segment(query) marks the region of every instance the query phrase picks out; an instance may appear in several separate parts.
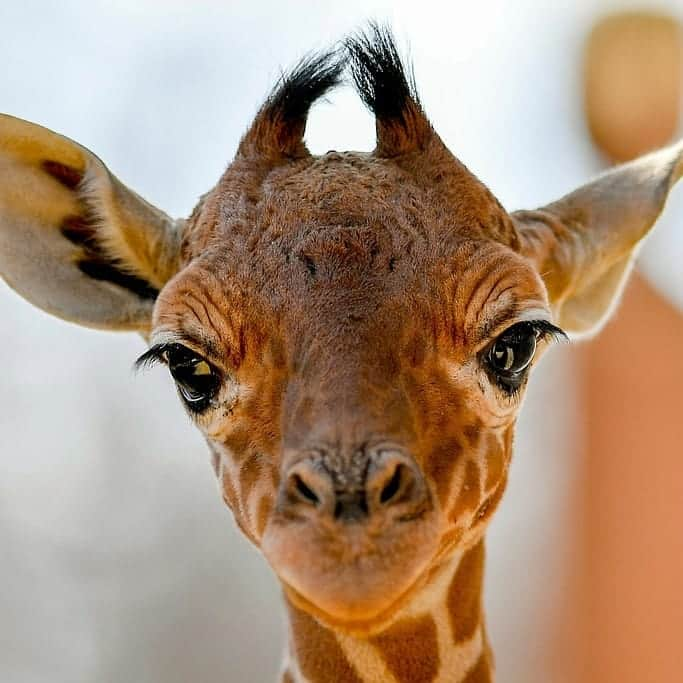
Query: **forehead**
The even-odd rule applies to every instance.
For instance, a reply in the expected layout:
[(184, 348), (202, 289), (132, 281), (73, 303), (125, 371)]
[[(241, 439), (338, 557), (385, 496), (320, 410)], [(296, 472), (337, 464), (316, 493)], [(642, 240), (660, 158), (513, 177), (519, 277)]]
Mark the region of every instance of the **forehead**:
[(332, 234), (331, 228), (372, 228), (379, 244), (374, 249), (393, 246), (402, 254), (414, 253), (423, 258), (438, 241), (442, 256), (447, 256), (451, 246), (464, 238), (496, 240), (509, 245), (516, 237), (509, 218), (492, 194), (449, 154), (431, 155), (420, 154), (386, 158), (364, 153), (331, 151), (324, 155), (276, 164), (240, 158), (234, 161), (212, 191), (206, 195), (191, 217), (186, 239), (186, 258), (201, 256), (213, 244), (249, 260), (264, 250), (263, 245), (274, 241), (290, 253), (310, 238), (322, 239), (323, 233)]
[[(544, 289), (534, 269), (506, 245), (490, 237), (504, 222), (504, 211), (492, 196), (463, 187), (460, 194), (432, 180), (422, 182), (410, 164), (359, 153), (332, 153), (262, 170), (238, 159), (204, 200), (190, 219), (185, 250), (187, 266), (163, 291), (157, 306), (156, 327), (198, 326), (218, 317), (252, 321), (295, 327), (305, 324), (311, 332), (332, 321), (369, 329), (411, 321), (426, 324), (422, 316), (438, 317), (445, 325), (465, 327), (494, 328), (498, 319), (545, 307)], [(213, 315), (196, 315), (196, 299), (214, 306)]]

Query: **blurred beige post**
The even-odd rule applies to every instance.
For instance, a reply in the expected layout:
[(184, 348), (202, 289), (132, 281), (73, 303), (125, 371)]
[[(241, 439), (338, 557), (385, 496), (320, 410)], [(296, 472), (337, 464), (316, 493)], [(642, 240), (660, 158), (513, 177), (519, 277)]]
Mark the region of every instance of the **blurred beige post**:
[[(574, 624), (580, 658), (575, 680), (605, 683), (670, 682), (681, 680), (680, 648), (683, 629), (683, 315), (641, 278), (634, 278), (614, 319), (601, 336), (584, 348), (582, 394), (586, 442), (577, 492), (582, 518), (581, 555), (577, 574)], [(590, 132), (596, 145), (611, 162), (624, 161), (680, 136), (683, 71), (683, 33), (680, 23), (668, 16), (632, 13), (609, 16), (595, 27), (587, 43), (585, 66), (585, 103)]]

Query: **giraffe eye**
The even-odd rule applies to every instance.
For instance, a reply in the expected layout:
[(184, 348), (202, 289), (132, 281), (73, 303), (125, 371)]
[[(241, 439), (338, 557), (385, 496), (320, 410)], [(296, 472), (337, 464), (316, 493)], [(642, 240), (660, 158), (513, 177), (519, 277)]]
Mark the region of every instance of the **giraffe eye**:
[(509, 391), (514, 391), (520, 386), (535, 354), (537, 339), (539, 335), (537, 329), (530, 323), (523, 322), (516, 324), (509, 328), (493, 342), (486, 353), (485, 358), (488, 367), (501, 387)]
[(201, 412), (207, 407), (218, 392), (220, 385), (220, 376), (208, 362), (189, 349), (179, 344), (172, 344), (163, 352), (170, 371), (177, 385), (180, 394), (190, 409), (195, 412)]

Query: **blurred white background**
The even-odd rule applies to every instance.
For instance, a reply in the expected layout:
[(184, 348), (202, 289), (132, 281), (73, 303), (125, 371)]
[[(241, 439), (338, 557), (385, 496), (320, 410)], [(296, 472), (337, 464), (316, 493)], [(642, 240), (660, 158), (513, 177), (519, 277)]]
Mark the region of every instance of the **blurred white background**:
[[(274, 681), (285, 639), (277, 586), (264, 561), (240, 536), (218, 494), (203, 442), (191, 427), (162, 368), (136, 378), (130, 367), (145, 346), (138, 337), (81, 330), (35, 310), (0, 283), (0, 344), (4, 358), (0, 396), (0, 680), (15, 683)], [(57, 130), (94, 150), (126, 184), (173, 215), (187, 216), (201, 193), (213, 185), (231, 158), (239, 138), (280, 71), (311, 48), (324, 47), (371, 18), (390, 21), (403, 45), (409, 44), (423, 103), (442, 139), (490, 187), (508, 209), (531, 208), (564, 194), (600, 167), (585, 134), (580, 97), (580, 48), (592, 21), (602, 12), (625, 3), (576, 1), (565, 6), (533, 0), (437, 3), (218, 1), (4, 1), (0, 7), (0, 110)], [(545, 359), (535, 377), (520, 422), (511, 483), (489, 538), (486, 598), (491, 636), (503, 682), (538, 683), (549, 681), (546, 668), (566, 580), (565, 561), (572, 551), (572, 531), (567, 512), (574, 472), (571, 446), (577, 442), (572, 351), (563, 348)], [(312, 112), (307, 136), (312, 150), (373, 148), (373, 122), (350, 89), (335, 92)]]

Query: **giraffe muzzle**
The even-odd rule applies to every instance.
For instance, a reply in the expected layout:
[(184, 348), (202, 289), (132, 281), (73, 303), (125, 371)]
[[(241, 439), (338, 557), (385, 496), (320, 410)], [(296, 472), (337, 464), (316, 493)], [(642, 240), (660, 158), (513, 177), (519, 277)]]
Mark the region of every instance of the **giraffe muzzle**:
[(439, 530), (439, 513), (421, 470), (411, 455), (399, 446), (383, 444), (372, 448), (364, 447), (345, 454), (333, 449), (318, 449), (298, 454), (290, 453), (282, 475), (275, 510), (263, 537), (262, 548), (271, 565), (283, 583), (288, 596), (309, 612), (317, 614), (324, 622), (344, 628), (355, 628), (386, 613), (408, 594), (428, 565), (436, 550)]
[(321, 450), (296, 462), (286, 470), (278, 499), (279, 512), (287, 517), (305, 518), (313, 522), (336, 524), (371, 524), (380, 519), (386, 523), (411, 520), (427, 508), (428, 494), (424, 478), (413, 458), (395, 446), (380, 446), (372, 449), (360, 449), (351, 457), (345, 458), (335, 453)]

